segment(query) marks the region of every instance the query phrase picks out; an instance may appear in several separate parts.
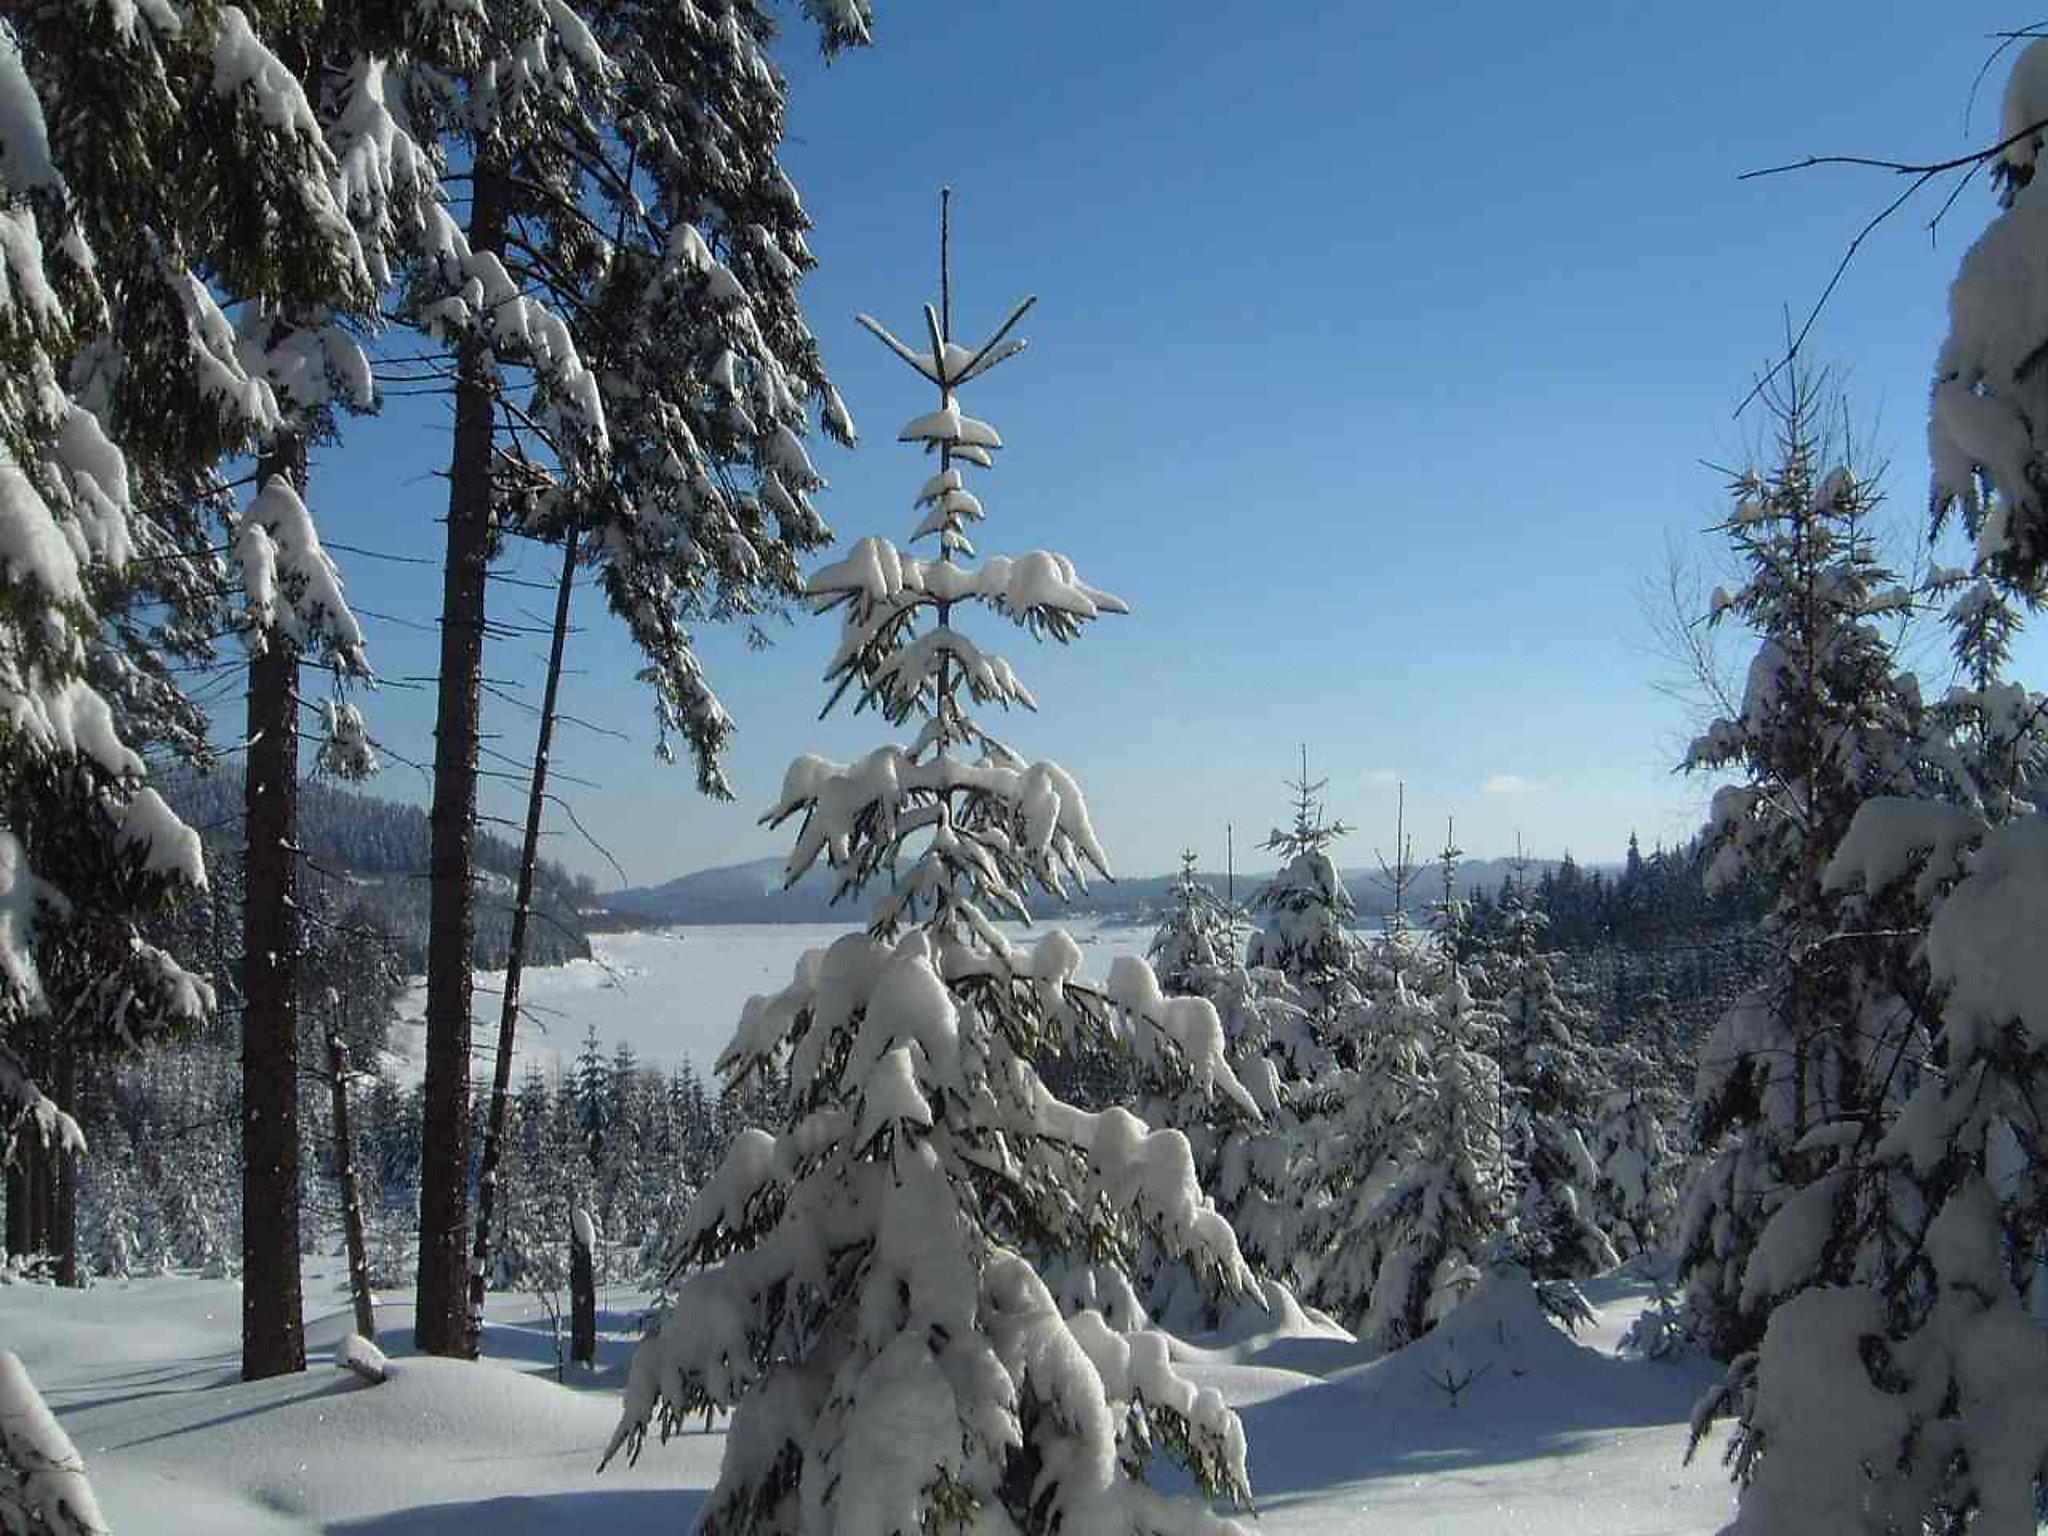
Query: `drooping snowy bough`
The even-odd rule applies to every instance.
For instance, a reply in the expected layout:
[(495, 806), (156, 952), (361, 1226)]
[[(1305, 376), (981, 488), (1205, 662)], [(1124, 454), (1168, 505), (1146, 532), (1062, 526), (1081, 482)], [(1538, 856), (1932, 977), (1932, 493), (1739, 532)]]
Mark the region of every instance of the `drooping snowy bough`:
[(1223, 1532), (1235, 1527), (1194, 1499), (1167, 1497), (1145, 1475), (1161, 1450), (1183, 1462), (1210, 1497), (1249, 1501), (1245, 1440), (1235, 1413), (1173, 1370), (1163, 1337), (1138, 1327), (1126, 1267), (1143, 1239), (1224, 1294), (1252, 1283), (1228, 1224), (1198, 1189), (1187, 1139), (1116, 1107), (1090, 1114), (1058, 1100), (1033, 1065), (1052, 1052), (1123, 1048), (1257, 1114), (1229, 1066), (1215, 1009), (1200, 999), (1165, 999), (1143, 963), (1128, 961), (1100, 988), (1079, 978), (1080, 948), (1061, 931), (1018, 947), (990, 919), (1023, 914), (1029, 888), (1053, 893), (1108, 867), (1077, 785), (1056, 763), (1027, 763), (969, 716), (970, 703), (1034, 704), (1009, 664), (954, 626), (976, 604), (1063, 643), (1122, 602), (1082, 582), (1066, 557), (1045, 552), (975, 562), (967, 528), (983, 514), (961, 471), (991, 465), (999, 435), (960, 410), (958, 389), (1023, 346), (1009, 337), (1028, 300), (978, 349), (954, 342), (945, 299), (924, 311), (929, 351), (867, 326), (940, 391), (940, 406), (902, 431), (937, 457), (913, 540), (935, 540), (935, 559), (869, 537), (808, 583), (816, 604), (845, 621), (827, 681), (916, 735), (849, 765), (799, 758), (766, 822), (800, 818), (788, 879), (826, 858), (846, 895), (878, 883), (869, 929), (805, 956), (787, 989), (750, 1001), (720, 1067), (733, 1081), (786, 1065), (792, 1098), (780, 1132), (746, 1131), (688, 1212), (669, 1252), (672, 1299), (659, 1330), (636, 1354), (609, 1457), (714, 1406), (734, 1409), (725, 1461), (698, 1527), (704, 1532)]
[(100, 1512), (81, 1459), (72, 1442), (43, 1401), (17, 1356), (0, 1350), (0, 1533), (48, 1533), (52, 1536), (104, 1536), (110, 1528)]

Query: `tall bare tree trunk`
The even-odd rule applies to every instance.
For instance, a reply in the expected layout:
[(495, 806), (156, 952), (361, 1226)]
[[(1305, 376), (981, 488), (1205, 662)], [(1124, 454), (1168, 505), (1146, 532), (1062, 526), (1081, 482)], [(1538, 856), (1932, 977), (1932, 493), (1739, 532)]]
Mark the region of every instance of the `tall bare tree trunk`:
[(532, 902), (552, 742), (579, 543), (579, 529), (572, 523), (564, 536), (563, 551), (529, 793), (513, 913), (492, 1087), (481, 1156), (476, 1222), (470, 1274), (470, 1354), (480, 1355), (490, 1238), (509, 1095), (512, 1056), (516, 1034), (526, 937)]
[[(296, 649), (282, 634), (272, 633), (249, 665), (245, 825), (243, 1075), (242, 1376), (249, 1381), (305, 1369), (300, 1260), (297, 1011), (298, 960), (296, 811), (298, 737)], [(302, 494), (307, 480), (305, 438), (284, 433), (258, 462), (258, 487), (281, 474)]]
[[(52, 1248), (53, 1207), (55, 1202), (54, 1149), (41, 1135), (32, 1131), (23, 1141), (22, 1151), (26, 1158), (27, 1180), (27, 1220), (25, 1253), (47, 1255)], [(54, 1064), (52, 1046), (55, 1032), (49, 1020), (44, 1018), (37, 1021), (30, 1037), (30, 1066), (35, 1079), (42, 1083), (51, 1083)]]
[[(445, 567), (431, 829), (431, 893), (421, 1174), (420, 1243), (415, 1338), (420, 1349), (436, 1355), (468, 1356), (472, 1350), (465, 1263), (469, 1213), (471, 970), (475, 923), (471, 841), (477, 807), (477, 770), (494, 439), (494, 391), (485, 341), (470, 335), (459, 346)], [(469, 242), (476, 253), (503, 251), (507, 173), (487, 151), (475, 163)]]
[[(7, 1255), (22, 1258), (36, 1251), (34, 1213), (38, 1174), (36, 1159), (42, 1147), (33, 1119), (22, 1124), (5, 1128), (15, 1132), (11, 1145), (0, 1140), (0, 1155), (11, 1154), (4, 1170), (7, 1203), (5, 1234)], [(18, 1043), (20, 1065), (33, 1080), (39, 1081), (38, 1036), (32, 1023)]]
[[(70, 1147), (58, 1145), (49, 1149), (53, 1167), (52, 1243), (57, 1257), (57, 1281), (60, 1286), (75, 1288), (80, 1284), (78, 1248), (76, 1154)], [(58, 1042), (54, 1098), (59, 1108), (75, 1118), (79, 1117), (77, 1053), (73, 1044), (67, 1040)]]
[(376, 1338), (375, 1310), (369, 1281), (364, 1224), (349, 1121), (347, 1086), (348, 1062), (337, 1019), (330, 1021), (326, 1036), (334, 1142), (333, 1161), (342, 1201), (344, 1233), (356, 1332), (368, 1341)]
[(55, 1149), (47, 1142), (40, 1140), (33, 1153), (30, 1248), (32, 1252), (46, 1256), (52, 1251), (55, 1196)]

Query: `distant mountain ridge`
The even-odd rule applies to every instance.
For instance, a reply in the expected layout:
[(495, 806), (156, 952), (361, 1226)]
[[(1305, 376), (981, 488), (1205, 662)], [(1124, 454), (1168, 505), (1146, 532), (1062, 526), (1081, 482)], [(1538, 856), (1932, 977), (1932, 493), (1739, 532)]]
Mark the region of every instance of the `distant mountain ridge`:
[[(847, 918), (863, 909), (859, 899), (832, 904), (833, 877), (820, 863), (788, 890), (782, 888), (783, 861), (775, 856), (691, 872), (654, 886), (624, 888), (604, 898), (614, 916), (645, 926), (675, 925), (824, 922)], [(1155, 875), (1095, 883), (1064, 905), (1042, 898), (1031, 903), (1035, 917), (1054, 917), (1062, 914), (1117, 915), (1144, 920), (1165, 907), (1175, 875)], [(1392, 898), (1377, 867), (1340, 870), (1362, 920), (1375, 921), (1392, 910)], [(1514, 864), (1511, 858), (1462, 860), (1458, 877), (1461, 890), (1497, 889)], [(1409, 914), (1420, 917), (1441, 891), (1434, 865), (1420, 868), (1410, 893)], [(1271, 876), (1269, 870), (1235, 876), (1235, 896), (1245, 902)], [(1222, 895), (1230, 881), (1223, 873), (1198, 872), (1198, 877)], [(1527, 860), (1532, 879), (1559, 867), (1562, 860)], [(1620, 865), (1581, 865), (1586, 870), (1616, 868)]]

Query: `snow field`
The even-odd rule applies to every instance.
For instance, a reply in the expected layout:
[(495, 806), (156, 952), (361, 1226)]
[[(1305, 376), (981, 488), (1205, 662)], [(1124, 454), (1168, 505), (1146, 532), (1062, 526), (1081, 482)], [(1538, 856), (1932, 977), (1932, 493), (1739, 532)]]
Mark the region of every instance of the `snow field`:
[[(391, 1379), (374, 1387), (331, 1365), (350, 1327), (342, 1264), (315, 1259), (307, 1274), (309, 1371), (257, 1384), (236, 1381), (240, 1291), (233, 1282), (177, 1276), (102, 1284), (78, 1293), (25, 1285), (0, 1286), (0, 1347), (16, 1352), (82, 1454), (113, 1530), (155, 1536), (299, 1536), (308, 1532), (425, 1533), (477, 1528), (504, 1536), (570, 1531), (681, 1533), (716, 1474), (725, 1435), (692, 1431), (596, 1475), (646, 1297), (614, 1290), (602, 1298), (599, 1369), (556, 1384), (547, 1316), (532, 1298), (493, 1296), (485, 1364), (423, 1359), (410, 1353), (410, 1295), (390, 1293), (378, 1311)], [(1702, 1365), (1617, 1358), (1613, 1348), (1648, 1291), (1621, 1274), (1589, 1286), (1601, 1319), (1574, 1340), (1541, 1315), (1526, 1287), (1492, 1284), (1417, 1346), (1374, 1361), (1358, 1343), (1308, 1321), (1175, 1342), (1176, 1365), (1196, 1386), (1216, 1388), (1241, 1414), (1250, 1442), (1258, 1532), (1489, 1536), (1688, 1536), (1715, 1531), (1732, 1513), (1730, 1486), (1713, 1456), (1682, 1466), (1686, 1411), (1712, 1370)]]
[[(594, 959), (527, 971), (522, 983), (523, 1015), (514, 1079), (530, 1059), (538, 1059), (545, 1070), (568, 1063), (582, 1046), (585, 1024), (592, 1022), (606, 1051), (623, 1039), (645, 1064), (674, 1068), (688, 1057), (708, 1079), (750, 996), (776, 994), (788, 984), (798, 959), (808, 948), (824, 948), (856, 927), (860, 913), (850, 908), (846, 921), (836, 923), (703, 925), (593, 936)], [(1104, 975), (1117, 955), (1143, 956), (1153, 928), (1109, 923), (1092, 917), (1067, 921), (996, 925), (1016, 942), (1029, 943), (1063, 927), (1083, 947), (1087, 975)], [(419, 978), (402, 1001), (388, 1067), (410, 1081), (423, 1072), (425, 986)], [(503, 973), (479, 972), (476, 978), (474, 1017), (496, 1031)]]

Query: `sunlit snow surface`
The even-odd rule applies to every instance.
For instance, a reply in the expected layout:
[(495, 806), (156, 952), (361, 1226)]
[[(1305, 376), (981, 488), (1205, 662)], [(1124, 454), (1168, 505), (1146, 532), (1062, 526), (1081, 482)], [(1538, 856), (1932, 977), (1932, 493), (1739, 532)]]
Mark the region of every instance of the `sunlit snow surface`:
[[(687, 1057), (708, 1075), (729, 1040), (750, 995), (777, 992), (788, 984), (799, 956), (807, 949), (826, 946), (855, 927), (847, 924), (757, 924), (680, 927), (648, 932), (599, 935), (593, 938), (594, 959), (526, 972), (516, 1076), (530, 1057), (543, 1065), (572, 1058), (583, 1045), (586, 1024), (593, 1023), (606, 1050), (625, 1040), (645, 1063), (673, 1069)], [(1055, 927), (1065, 927), (1083, 946), (1083, 976), (1100, 981), (1117, 955), (1145, 953), (1153, 928), (1106, 923), (1091, 917), (1054, 924), (998, 925), (1018, 940), (1032, 940)], [(393, 1032), (394, 1071), (416, 1079), (423, 1067), (424, 984), (416, 981), (401, 1004), (402, 1024)], [(489, 1031), (477, 1039), (495, 1041), (502, 995), (502, 973), (478, 973), (473, 1013)]]
[[(317, 1363), (304, 1375), (248, 1385), (235, 1380), (240, 1292), (232, 1282), (176, 1277), (105, 1283), (83, 1292), (0, 1285), (0, 1346), (16, 1350), (81, 1451), (115, 1531), (160, 1536), (343, 1532), (680, 1533), (715, 1474), (724, 1435), (694, 1431), (598, 1477), (593, 1469), (617, 1414), (616, 1387), (645, 1298), (613, 1288), (601, 1296), (601, 1369), (555, 1384), (548, 1324), (533, 1302), (493, 1297), (486, 1364), (475, 1366), (411, 1356), (409, 1295), (392, 1294), (379, 1312), (392, 1379), (370, 1387), (330, 1363), (350, 1326), (340, 1265), (321, 1259), (308, 1266), (309, 1345)], [(1700, 1366), (1616, 1359), (1611, 1347), (1643, 1300), (1640, 1285), (1612, 1279), (1592, 1287), (1601, 1325), (1574, 1342), (1539, 1316), (1524, 1289), (1481, 1295), (1434, 1336), (1395, 1356), (1371, 1362), (1347, 1339), (1318, 1336), (1191, 1340), (1177, 1351), (1195, 1384), (1216, 1386), (1244, 1414), (1261, 1517), (1253, 1532), (1531, 1533), (1535, 1536), (1669, 1536), (1716, 1531), (1732, 1508), (1715, 1458), (1681, 1466), (1686, 1408), (1710, 1372)], [(1464, 1381), (1455, 1405), (1441, 1382)]]

